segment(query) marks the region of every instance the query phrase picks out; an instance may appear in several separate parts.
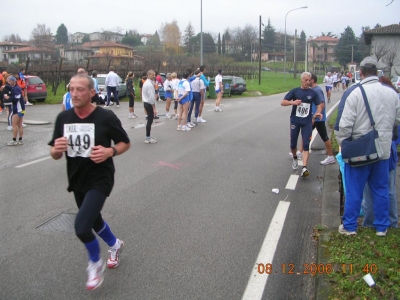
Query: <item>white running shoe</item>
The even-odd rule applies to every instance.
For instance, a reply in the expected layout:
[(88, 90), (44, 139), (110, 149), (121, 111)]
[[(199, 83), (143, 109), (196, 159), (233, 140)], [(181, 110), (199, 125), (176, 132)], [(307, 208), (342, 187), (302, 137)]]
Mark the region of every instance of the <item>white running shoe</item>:
[(188, 123), (193, 126), (191, 127), (194, 127), (198, 124), (192, 122)]
[(292, 168), (295, 170), (298, 169), (298, 160), (293, 158), (292, 164)]
[(218, 108), (218, 111), (220, 112), (224, 111), (220, 108)]
[(305, 167), (303, 167), (301, 173), (301, 177), (304, 178), (308, 177), (309, 176), (309, 172), (307, 168)]
[(19, 145), (18, 141), (17, 141), (11, 140), (13, 141), (7, 142), (7, 146), (15, 146)]
[(12, 131), (13, 129), (13, 127), (11, 126), (7, 126), (7, 130)]
[(197, 117), (197, 122), (200, 123), (206, 123), (206, 120), (205, 120), (200, 117), (198, 119)]
[(134, 117), (133, 113), (130, 113), (128, 116), (129, 119), (133, 119)]
[(104, 105), (104, 108), (108, 108), (110, 106), (108, 105)]
[(178, 131), (181, 131), (182, 127), (181, 125), (178, 125), (177, 128)]
[(34, 105), (30, 102), (25, 103), (26, 106), (30, 106)]
[(178, 115), (176, 115), (175, 118), (175, 120), (178, 120)]
[(119, 266), (120, 260), (119, 256), (120, 256), (124, 247), (124, 242), (121, 240), (117, 239), (119, 246), (117, 249), (109, 248), (108, 253), (107, 267), (110, 268), (115, 268)]
[(334, 164), (336, 161), (334, 157), (332, 156), (328, 156), (326, 159), (320, 162), (322, 166), (323, 165)]
[(190, 131), (191, 129), (191, 128), (187, 126), (183, 126), (181, 130), (182, 131)]
[(117, 108), (121, 107), (119, 106), (121, 105), (116, 105)]
[(338, 229), (338, 231), (340, 234), (349, 235), (355, 235), (357, 234), (356, 231), (349, 231), (344, 228), (343, 224), (341, 224)]
[(147, 139), (146, 137), (145, 142), (147, 144), (152, 144), (157, 143), (157, 140), (153, 138)]
[(89, 263), (88, 268), (87, 266), (88, 279), (86, 283), (86, 288), (89, 290), (93, 290), (99, 287), (102, 283), (104, 279), (104, 278), (103, 274), (105, 269), (105, 265), (103, 261), (100, 259), (99, 261), (95, 263), (91, 261)]
[(186, 127), (192, 128), (194, 127), (190, 124), (192, 123), (188, 123), (187, 122)]

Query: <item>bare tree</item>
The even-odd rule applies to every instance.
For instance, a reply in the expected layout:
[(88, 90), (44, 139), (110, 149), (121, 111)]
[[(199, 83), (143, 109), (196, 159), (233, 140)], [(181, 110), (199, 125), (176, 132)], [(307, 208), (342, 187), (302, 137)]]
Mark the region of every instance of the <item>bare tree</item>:
[(391, 45), (388, 51), (384, 57), (382, 57), (382, 62), (386, 64), (391, 76), (392, 76), (392, 71), (393, 67), (398, 66), (400, 65), (400, 55), (399, 51), (400, 43), (398, 42), (392, 44)]
[(383, 57), (387, 55), (390, 50), (390, 46), (388, 42), (386, 41), (382, 41), (378, 43), (375, 43), (372, 49), (372, 55), (374, 55), (377, 59), (377, 61), (380, 61)]
[(52, 40), (53, 38), (50, 29), (44, 24), (37, 24), (37, 27), (32, 30), (31, 36), (33, 40), (35, 45), (40, 48), (44, 48), (48, 47), (52, 44)]
[(3, 40), (6, 41), (12, 42), (15, 43), (21, 43), (22, 41), (22, 40), (18, 34), (12, 34), (8, 36), (5, 36)]

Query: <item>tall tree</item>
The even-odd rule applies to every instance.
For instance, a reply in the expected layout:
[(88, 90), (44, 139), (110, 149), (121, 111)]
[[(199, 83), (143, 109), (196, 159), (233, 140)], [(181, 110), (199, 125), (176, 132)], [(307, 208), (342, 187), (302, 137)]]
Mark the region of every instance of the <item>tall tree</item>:
[(217, 51), (220, 56), (221, 53), (221, 40), (220, 33), (218, 33), (218, 40), (217, 47)]
[(179, 47), (181, 42), (181, 33), (178, 25), (176, 20), (175, 20), (170, 23), (163, 24), (162, 23), (160, 31), (161, 39), (164, 43), (167, 51), (168, 48), (171, 53), (178, 52)]
[(304, 31), (302, 30), (300, 34), (300, 38), (297, 41), (296, 58), (297, 61), (304, 61), (305, 59), (305, 55), (306, 39), (306, 35)]
[(268, 22), (267, 26), (264, 27), (263, 36), (264, 40), (263, 44), (266, 47), (267, 51), (273, 52), (274, 50), (274, 45), (276, 38), (276, 34), (275, 29), (272, 25), (270, 21), (270, 18), (268, 18)]
[(185, 47), (189, 47), (192, 45), (189, 45), (189, 41), (195, 34), (194, 29), (190, 21), (189, 23), (185, 29), (184, 32), (183, 41), (183, 45), (187, 46)]
[(141, 38), (137, 31), (135, 30), (129, 30), (129, 33), (127, 30), (124, 37), (121, 41), (121, 43), (127, 45), (132, 46), (136, 46), (143, 45), (142, 41), (141, 43)]
[(68, 43), (68, 32), (66, 26), (62, 23), (58, 28), (56, 34), (55, 39), (56, 37), (56, 43), (59, 44), (64, 44), (64, 45)]
[(222, 40), (222, 47), (221, 51), (222, 49), (222, 51), (223, 56), (226, 52), (226, 45), (225, 36), (223, 33)]
[(147, 44), (155, 46), (159, 46), (160, 44), (160, 38), (158, 33), (157, 30), (150, 39)]
[[(203, 53), (215, 53), (216, 51), (216, 46), (214, 40), (210, 34), (208, 33), (203, 33)], [(200, 46), (200, 42), (201, 36), (200, 38), (201, 33), (198, 33), (197, 35), (191, 38), (190, 43), (191, 44), (197, 44), (197, 42)]]
[[(352, 46), (355, 47), (359, 42), (354, 33), (354, 32), (350, 26), (347, 26), (344, 31), (341, 35), (337, 44), (334, 49), (334, 52), (338, 62), (343, 66), (347, 66), (347, 63), (351, 62), (352, 54)], [(360, 61), (359, 55), (357, 55), (357, 51), (353, 51), (353, 60), (357, 62), (361, 62)]]
[(37, 27), (33, 29), (31, 34), (34, 43), (37, 47), (42, 48), (50, 46), (52, 43), (52, 35), (50, 29), (44, 24), (37, 24)]

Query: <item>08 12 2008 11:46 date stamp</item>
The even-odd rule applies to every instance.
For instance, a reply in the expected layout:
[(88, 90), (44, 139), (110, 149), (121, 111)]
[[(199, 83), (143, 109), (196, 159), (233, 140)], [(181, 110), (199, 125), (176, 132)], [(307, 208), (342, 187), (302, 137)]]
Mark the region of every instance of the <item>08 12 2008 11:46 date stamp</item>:
[(298, 275), (305, 274), (309, 275), (324, 274), (338, 273), (347, 274), (352, 274), (356, 272), (361, 271), (365, 273), (369, 273), (374, 274), (379, 270), (376, 264), (365, 264), (361, 270), (356, 270), (356, 268), (353, 264), (349, 263), (345, 264), (321, 263), (318, 264), (314, 263), (304, 263), (300, 268), (296, 264), (290, 263), (285, 263), (278, 266), (274, 266), (270, 263), (262, 264), (264, 263), (257, 263), (257, 270), (259, 274), (279, 274)]

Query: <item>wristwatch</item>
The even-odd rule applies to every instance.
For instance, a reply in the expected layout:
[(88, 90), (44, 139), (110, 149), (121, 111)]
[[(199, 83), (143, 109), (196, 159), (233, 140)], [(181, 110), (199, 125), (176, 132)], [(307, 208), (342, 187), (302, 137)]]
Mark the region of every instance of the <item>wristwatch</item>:
[(117, 153), (118, 153), (116, 148), (114, 147), (112, 147), (113, 151), (113, 157), (117, 155)]

